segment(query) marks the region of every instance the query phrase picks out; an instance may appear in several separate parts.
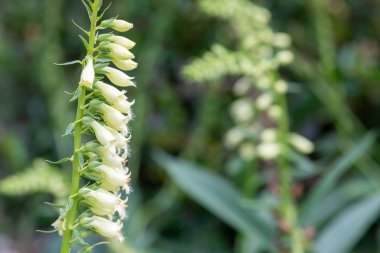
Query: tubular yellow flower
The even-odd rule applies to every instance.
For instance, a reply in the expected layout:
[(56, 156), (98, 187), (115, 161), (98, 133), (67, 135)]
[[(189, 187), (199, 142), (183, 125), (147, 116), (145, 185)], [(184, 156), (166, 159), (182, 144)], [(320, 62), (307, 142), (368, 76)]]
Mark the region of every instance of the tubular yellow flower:
[(128, 101), (123, 99), (117, 99), (112, 105), (112, 107), (123, 113), (131, 114), (131, 107), (135, 102), (134, 100), (131, 102)]
[(52, 226), (56, 229), (58, 229), (59, 236), (60, 235), (62, 236), (63, 234), (64, 224), (64, 220), (61, 218), (63, 217), (59, 217), (53, 224), (52, 222)]
[(127, 75), (121, 71), (117, 69), (110, 67), (104, 67), (102, 70), (112, 83), (118, 86), (122, 87), (135, 86), (134, 82), (130, 80), (133, 79), (133, 78)]
[(96, 169), (100, 172), (102, 173), (102, 178), (100, 182), (103, 189), (114, 192), (116, 192), (121, 188), (123, 188), (128, 194), (130, 191), (129, 185), (130, 179), (130, 174), (125, 172), (123, 169), (119, 168), (115, 168), (104, 165), (99, 165)]
[(81, 74), (80, 83), (80, 85), (88, 88), (92, 88), (93, 83), (95, 78), (95, 74), (92, 57), (87, 57), (86, 65)]
[(121, 230), (123, 226), (121, 222), (120, 221), (114, 222), (113, 222), (102, 217), (97, 216), (94, 216), (90, 217), (86, 217), (81, 220), (81, 224), (96, 231), (96, 232), (105, 237), (119, 240), (120, 242), (124, 240)]
[[(117, 148), (123, 148), (127, 149), (127, 145), (130, 138), (131, 137), (127, 138), (122, 134), (115, 130), (111, 128), (106, 126), (107, 129), (112, 133), (115, 138), (115, 142), (112, 144)], [(128, 129), (126, 129), (126, 134), (128, 133)]]
[(125, 129), (128, 122), (130, 121), (131, 117), (130, 115), (126, 116), (116, 109), (98, 100), (94, 100), (90, 102), (90, 109), (96, 112), (100, 112), (103, 118), (107, 125), (114, 129), (118, 131), (121, 131)]
[(108, 147), (103, 146), (95, 142), (88, 142), (84, 147), (86, 151), (94, 153), (98, 155), (102, 160), (102, 161), (105, 165), (118, 168), (121, 167), (124, 159), (119, 156), (116, 154), (116, 150), (112, 146)]
[(83, 198), (83, 202), (89, 205), (91, 210), (94, 214), (102, 216), (107, 216), (110, 220), (117, 210), (119, 214), (121, 219), (124, 219), (126, 215), (125, 210), (126, 205), (123, 200), (122, 200), (116, 195), (103, 189), (92, 190), (92, 189), (85, 187), (79, 191), (80, 196)]
[(99, 81), (95, 83), (95, 86), (100, 92), (107, 101), (108, 103), (112, 105), (112, 107), (123, 113), (130, 113), (131, 109), (131, 107), (134, 103), (134, 101), (131, 102), (127, 101), (127, 98), (122, 91), (120, 91), (116, 88), (103, 82)]

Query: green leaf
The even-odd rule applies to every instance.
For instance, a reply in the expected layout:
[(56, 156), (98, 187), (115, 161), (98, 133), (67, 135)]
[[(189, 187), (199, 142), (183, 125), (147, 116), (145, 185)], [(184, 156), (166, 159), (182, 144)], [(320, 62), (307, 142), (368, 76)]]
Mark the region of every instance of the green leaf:
[(74, 129), (75, 123), (73, 122), (74, 123), (70, 123), (67, 127), (65, 132), (63, 136), (62, 134), (62, 137), (72, 134), (72, 133)]
[(80, 165), (80, 168), (83, 168), (85, 162), (84, 159), (82, 152), (78, 152), (78, 157)]
[(81, 64), (83, 63), (79, 60), (74, 60), (72, 61), (61, 63), (55, 63), (53, 64), (61, 66), (66, 65)]
[(94, 68), (97, 72), (103, 68), (109, 65), (109, 62), (105, 62), (107, 63), (101, 63), (95, 64)]
[(312, 190), (304, 205), (302, 206), (301, 211), (301, 222), (304, 224), (309, 225), (310, 215), (312, 213), (313, 209), (320, 205), (321, 200), (326, 197), (336, 184), (339, 178), (371, 147), (376, 139), (376, 135), (372, 133), (368, 133), (365, 137), (363, 137), (357, 145), (351, 150), (342, 157), (337, 160), (327, 171), (323, 178), (319, 182)]
[(54, 164), (60, 164), (70, 161), (72, 161), (72, 159), (68, 157), (61, 159), (57, 161), (44, 160), (47, 162)]
[(83, 32), (88, 35), (90, 33), (87, 31), (76, 23), (74, 20), (72, 20), (73, 24), (77, 27)]
[(81, 87), (78, 87), (78, 88), (75, 92), (72, 98), (69, 100), (70, 102), (75, 100), (81, 95), (82, 91)]
[(314, 208), (310, 213), (309, 217), (308, 224), (313, 224), (313, 226), (317, 228), (321, 226), (325, 222), (332, 217), (349, 205), (354, 201), (367, 195), (373, 192), (374, 188), (365, 179), (359, 178), (361, 179), (355, 178), (348, 181), (338, 188), (330, 193), (327, 197), (322, 200), (319, 205)]
[(60, 204), (58, 204), (47, 202), (42, 202), (45, 204), (51, 207), (58, 208), (64, 208), (64, 205)]
[(317, 167), (315, 163), (314, 163), (304, 156), (299, 154), (300, 153), (292, 152), (290, 154), (290, 158), (293, 163), (295, 167), (295, 169), (293, 173), (295, 178), (300, 179), (304, 179), (309, 178), (316, 175), (319, 171), (320, 173), (320, 168)]
[(85, 38), (83, 36), (79, 35), (78, 35), (82, 41), (87, 51), (88, 51), (89, 47), (89, 45)]
[(109, 58), (97, 58), (96, 61), (98, 63), (107, 63), (111, 62), (111, 59)]
[(266, 249), (259, 244), (255, 238), (249, 237), (242, 235), (240, 235), (237, 239), (237, 243), (235, 243), (235, 248), (234, 252), (243, 252), (256, 253), (260, 253), (264, 251)]
[(112, 2), (111, 1), (105, 9), (104, 7), (104, 9), (100, 15), (98, 16), (97, 20), (103, 19), (102, 18), (107, 10), (111, 7)]
[(376, 191), (376, 193), (365, 199), (354, 204), (340, 214), (325, 228), (321, 232), (315, 243), (315, 249), (316, 253), (344, 253), (351, 252), (353, 248), (364, 235), (369, 228), (376, 220), (380, 211), (380, 193)]
[(88, 5), (84, 0), (82, 0), (82, 2), (85, 7), (89, 17), (91, 17), (92, 13), (91, 9)]
[(172, 157), (161, 152), (155, 152), (154, 158), (169, 174), (179, 187), (188, 194), (196, 201), (226, 223), (242, 233), (254, 238), (264, 246), (273, 252), (275, 252), (272, 245), (271, 238), (274, 232), (274, 225), (270, 221), (266, 221), (265, 218), (256, 213), (250, 212), (241, 206), (239, 202), (243, 197), (234, 187), (225, 180), (219, 176), (210, 172), (206, 169), (191, 163), (178, 159)]
[(36, 232), (38, 232), (46, 234), (52, 234), (58, 231), (58, 229), (53, 229), (55, 230), (44, 231), (46, 230), (36, 230)]

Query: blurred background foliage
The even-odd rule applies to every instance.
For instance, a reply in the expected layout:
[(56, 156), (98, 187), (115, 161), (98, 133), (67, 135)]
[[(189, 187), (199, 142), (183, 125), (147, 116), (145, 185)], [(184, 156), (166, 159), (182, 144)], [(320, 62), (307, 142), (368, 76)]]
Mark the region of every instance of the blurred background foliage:
[[(273, 217), (273, 169), (263, 168), (250, 174), (243, 161), (224, 147), (224, 134), (233, 125), (228, 108), (235, 98), (232, 92), (232, 86), (239, 76), (230, 75), (211, 82), (194, 82), (183, 73), (184, 66), (209, 51), (212, 45), (218, 43), (229, 49), (235, 49), (234, 27), (226, 20), (215, 18), (203, 11), (197, 1), (185, 0), (113, 1), (108, 16), (117, 15), (134, 23), (135, 27), (127, 36), (137, 43), (134, 53), (140, 67), (133, 73), (139, 87), (128, 95), (136, 99), (131, 162), (134, 191), (129, 200), (129, 218), (125, 225), (126, 243), (97, 247), (98, 252), (134, 253), (147, 252), (208, 252), (277, 252), (270, 248), (278, 242), (278, 225)], [(380, 183), (379, 146), (375, 140), (380, 121), (378, 116), (380, 91), (380, 2), (376, 0), (290, 0), (286, 1), (256, 0), (256, 4), (266, 7), (272, 14), (271, 26), (276, 31), (288, 33), (292, 37), (295, 62), (280, 71), (291, 82), (292, 93), (288, 97), (292, 130), (303, 134), (315, 143), (317, 149), (309, 157), (294, 157), (294, 187), (300, 212), (299, 219), (308, 239), (317, 253), (380, 253)], [(80, 70), (75, 66), (60, 67), (52, 64), (82, 58), (84, 52), (71, 19), (84, 26), (88, 25), (84, 8), (79, 0), (13, 0), (1, 2), (0, 17), (0, 173), (0, 253), (58, 252), (60, 239), (58, 235), (37, 233), (36, 229), (48, 230), (57, 215), (54, 209), (42, 202), (59, 202), (66, 195), (65, 188), (71, 167), (48, 164), (43, 159), (58, 160), (71, 154), (72, 141), (69, 137), (61, 138), (67, 124), (74, 119), (74, 105), (64, 91), (73, 92), (79, 79)], [(246, 177), (257, 179), (257, 189), (248, 196), (243, 194)]]

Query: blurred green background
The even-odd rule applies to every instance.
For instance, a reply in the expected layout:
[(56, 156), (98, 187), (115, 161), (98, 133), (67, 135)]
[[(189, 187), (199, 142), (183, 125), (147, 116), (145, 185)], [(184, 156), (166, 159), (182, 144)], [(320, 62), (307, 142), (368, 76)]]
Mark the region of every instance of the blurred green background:
[[(224, 147), (224, 133), (233, 126), (228, 107), (235, 98), (230, 89), (237, 77), (227, 77), (211, 83), (194, 83), (183, 75), (183, 67), (218, 43), (232, 49), (236, 46), (229, 22), (209, 16), (200, 9), (197, 1), (185, 0), (115, 0), (106, 16), (111, 17), (116, 15), (133, 23), (136, 27), (126, 34), (137, 44), (133, 51), (140, 66), (132, 74), (136, 79), (138, 88), (127, 93), (135, 99), (131, 164), (134, 191), (129, 198), (129, 218), (125, 223), (126, 242), (122, 245), (99, 246), (96, 252), (180, 252), (184, 253), (267, 252), (256, 247), (261, 242), (242, 228), (237, 212), (243, 208), (244, 212), (265, 214), (257, 217), (269, 222), (270, 227), (276, 222), (267, 217), (271, 210), (267, 178), (271, 176), (263, 169), (247, 176), (259, 179), (257, 191), (243, 201), (237, 201), (240, 207), (234, 210), (228, 208), (228, 197), (239, 200), (245, 179), (244, 164)], [(289, 0), (285, 1), (257, 0), (256, 4), (266, 7), (272, 14), (271, 26), (276, 31), (288, 33), (293, 39), (294, 63), (280, 71), (293, 84), (295, 91), (289, 98), (292, 129), (303, 134), (316, 144), (316, 150), (311, 156), (298, 159), (296, 163), (296, 184), (302, 190), (298, 197), (305, 226), (312, 235), (318, 253), (380, 253), (380, 175), (379, 146), (374, 140), (380, 121), (378, 112), (380, 108), (380, 2), (376, 0)], [(55, 210), (42, 202), (62, 201), (67, 194), (66, 188), (70, 167), (66, 164), (58, 167), (45, 163), (44, 159), (57, 160), (72, 154), (72, 141), (70, 137), (61, 137), (68, 123), (73, 122), (75, 104), (64, 91), (74, 92), (81, 70), (75, 65), (61, 67), (53, 64), (83, 58), (84, 50), (78, 35), (80, 31), (72, 24), (71, 19), (87, 28), (88, 22), (82, 2), (75, 0), (1, 0), (0, 5), (0, 179), (0, 253), (47, 253), (58, 252), (60, 240), (57, 234), (38, 234), (37, 229), (47, 230), (58, 215)], [(312, 207), (301, 204), (313, 202), (308, 196), (316, 190)], [(163, 151), (177, 157), (173, 159), (157, 152)], [(174, 167), (181, 169), (183, 173), (172, 171)], [(275, 244), (277, 233), (270, 240)], [(192, 161), (190, 166), (182, 160)]]

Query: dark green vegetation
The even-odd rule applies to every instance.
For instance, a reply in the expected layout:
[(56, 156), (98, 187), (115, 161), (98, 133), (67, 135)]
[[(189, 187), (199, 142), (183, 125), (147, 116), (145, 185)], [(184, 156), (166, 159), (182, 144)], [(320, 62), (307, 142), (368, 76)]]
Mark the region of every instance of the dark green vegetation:
[[(224, 133), (234, 125), (229, 113), (230, 104), (236, 99), (231, 89), (239, 76), (230, 75), (211, 82), (197, 83), (189, 80), (182, 72), (185, 65), (210, 50), (211, 45), (218, 43), (232, 50), (237, 49), (236, 32), (228, 20), (217, 19), (201, 11), (195, 0), (131, 0), (113, 2), (109, 15), (118, 13), (122, 18), (134, 23), (136, 27), (127, 35), (137, 43), (134, 53), (139, 66), (135, 73), (138, 88), (127, 95), (136, 99), (130, 166), (133, 176), (134, 191), (129, 200), (129, 219), (125, 225), (127, 239), (125, 245), (99, 246), (98, 252), (157, 252), (169, 253), (260, 252), (261, 247), (271, 250), (286, 248), (286, 240), (279, 241), (281, 233), (275, 218), (276, 166), (262, 162), (255, 172), (233, 152), (224, 147)], [(380, 162), (379, 145), (375, 139), (380, 120), (378, 116), (380, 91), (380, 2), (375, 0), (322, 0), (302, 1), (298, 0), (278, 1), (254, 1), (272, 12), (271, 26), (274, 30), (287, 33), (292, 37), (295, 62), (281, 69), (282, 76), (292, 82), (288, 99), (292, 131), (304, 134), (316, 144), (316, 151), (308, 157), (292, 157), (294, 187), (299, 211), (299, 224), (305, 231), (305, 236), (319, 253), (380, 253), (380, 183)], [(51, 64), (82, 58), (82, 44), (76, 34), (80, 33), (71, 22), (71, 18), (82, 26), (87, 26), (85, 12), (80, 0), (14, 0), (1, 2), (0, 15), (0, 178), (16, 175), (0, 184), (0, 252), (8, 252), (10, 248), (23, 253), (58, 252), (59, 236), (36, 233), (36, 229), (48, 230), (57, 216), (55, 209), (41, 203), (45, 201), (59, 202), (66, 193), (62, 188), (70, 171), (69, 163), (57, 169), (38, 160), (33, 162), (37, 158), (53, 160), (65, 157), (72, 152), (71, 137), (61, 138), (68, 123), (73, 120), (75, 103), (67, 103), (70, 98), (64, 91), (73, 92), (79, 79), (80, 71), (76, 65), (60, 67)], [(36, 174), (45, 179), (38, 182)], [(31, 167), (34, 171), (25, 174)]]

